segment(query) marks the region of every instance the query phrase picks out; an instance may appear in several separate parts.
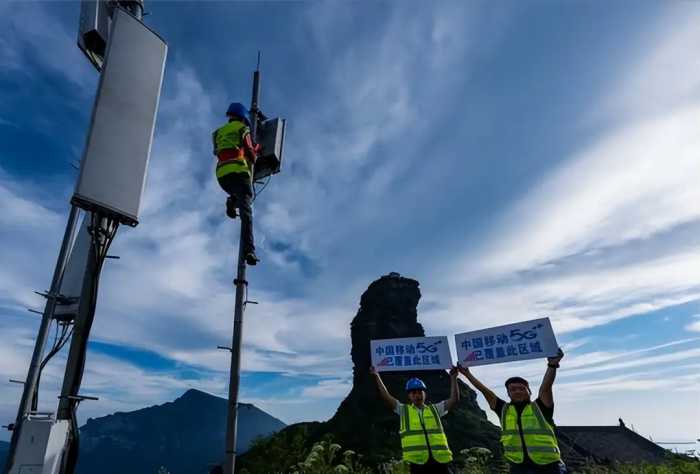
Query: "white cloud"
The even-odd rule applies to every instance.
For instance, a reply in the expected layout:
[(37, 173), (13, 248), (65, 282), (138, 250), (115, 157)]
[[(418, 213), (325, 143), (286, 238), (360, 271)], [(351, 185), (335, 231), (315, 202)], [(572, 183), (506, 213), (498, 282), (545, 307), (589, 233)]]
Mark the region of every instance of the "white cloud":
[[(27, 62), (37, 63), (54, 73), (60, 75), (78, 87), (76, 91), (80, 93), (96, 83), (97, 78), (92, 67), (76, 46), (79, 8), (76, 3), (71, 7), (75, 12), (75, 32), (67, 30), (63, 23), (55, 17), (53, 12), (49, 12), (47, 6), (39, 2), (5, 2), (0, 5), (0, 27), (5, 33), (0, 40), (0, 66), (4, 72), (26, 73), (25, 66)], [(64, 4), (61, 8), (68, 7)]]
[[(615, 118), (614, 124), (533, 184), (530, 189), (482, 230), (475, 230), (479, 238), (444, 268), (437, 269), (423, 286), (442, 305), (429, 311), (426, 320), (433, 331), (454, 332), (506, 323), (540, 315), (550, 315), (558, 332), (576, 331), (700, 298), (698, 238), (682, 230), (700, 226), (700, 189), (695, 185), (700, 147), (697, 125), (700, 121), (700, 97), (689, 92), (695, 87), (670, 88), (665, 78), (670, 73), (691, 84), (700, 82), (697, 59), (683, 42), (698, 32), (693, 6), (677, 32), (669, 33), (667, 17), (660, 22), (665, 33), (651, 52), (645, 51), (637, 66), (623, 68), (613, 90), (634, 89), (643, 100), (663, 95), (665, 107), (639, 110)], [(630, 72), (651, 69), (647, 62), (667, 65), (659, 74), (634, 74)], [(609, 99), (605, 96), (589, 107), (598, 112)], [(618, 113), (606, 108), (609, 115)]]
[(491, 287), (456, 286), (442, 285), (439, 279), (423, 286), (433, 298), (441, 301), (441, 306), (423, 311), (423, 320), (432, 333), (453, 333), (510, 323), (539, 316), (550, 316), (556, 332), (561, 334), (602, 325), (621, 319), (700, 299), (700, 252), (689, 252), (656, 256), (658, 258), (618, 266), (586, 268), (576, 268), (574, 272), (554, 272), (539, 276), (528, 275), (507, 280)]
[(697, 101), (700, 96), (700, 59), (694, 55), (689, 45), (700, 43), (700, 27), (698, 21), (700, 17), (700, 7), (693, 2), (667, 3), (665, 13), (661, 15), (645, 34), (636, 50), (629, 54), (629, 59), (617, 65), (624, 72), (618, 82), (614, 83), (599, 112), (614, 115), (622, 118), (641, 115), (652, 115), (688, 102)]
[[(0, 273), (0, 306), (24, 312), (26, 307), (36, 307), (43, 302), (39, 297), (33, 294), (31, 290), (43, 290), (51, 276), (50, 269), (42, 267), (38, 262), (56, 258), (54, 253), (60, 245), (60, 240), (56, 240), (54, 235), (58, 229), (63, 229), (62, 216), (38, 204), (39, 195), (27, 183), (13, 182), (0, 167), (0, 237), (3, 243), (0, 247), (0, 259), (2, 266)], [(23, 197), (19, 193), (19, 189), (23, 189)], [(31, 265), (27, 262), (37, 262)]]
[(316, 385), (304, 388), (302, 391), (302, 396), (312, 398), (334, 398), (332, 399), (344, 398), (350, 391), (352, 387), (352, 379), (333, 379), (331, 380), (321, 380)]
[[(690, 370), (700, 357), (700, 350), (694, 347), (699, 338), (691, 338), (633, 350), (625, 350), (584, 352), (578, 349), (569, 349), (564, 345), (566, 354), (558, 371), (556, 386), (559, 395), (573, 397), (580, 393), (577, 387), (587, 387), (592, 391), (605, 386), (605, 382), (618, 379), (627, 381), (658, 379), (660, 374), (666, 372), (664, 378), (672, 378), (677, 382), (672, 385), (675, 390), (687, 390), (693, 387), (696, 381), (695, 371)], [(531, 360), (517, 363), (489, 365), (470, 369), (488, 386), (506, 396), (503, 383), (509, 376), (518, 375), (524, 377), (529, 381), (535, 394), (546, 369), (544, 360)], [(609, 391), (619, 390), (624, 391), (637, 385), (632, 384), (607, 387)], [(686, 346), (669, 353), (663, 351), (676, 346)], [(616, 370), (616, 373), (606, 374), (601, 378), (597, 374)], [(573, 386), (572, 390), (566, 389), (569, 385)]]
[[(580, 355), (573, 361), (567, 360), (566, 367), (569, 369), (603, 363), (620, 359), (626, 359), (643, 354), (681, 345), (685, 345), (689, 343), (699, 341), (700, 338), (687, 338), (640, 349), (629, 351), (622, 353), (615, 353), (591, 352)], [(571, 346), (567, 344), (565, 347), (567, 349)]]
[(498, 218), (495, 227), (483, 241), (483, 246), (463, 259), (455, 270), (457, 278), (484, 278), (537, 267), (573, 255), (626, 244), (649, 237), (679, 225), (700, 219), (700, 189), (695, 184), (700, 141), (695, 125), (700, 121), (700, 102), (680, 107), (660, 117), (630, 124), (602, 138), (543, 179), (506, 213)]
[(686, 331), (696, 332), (700, 332), (700, 315), (696, 315), (692, 317), (696, 319), (696, 320), (688, 324), (684, 327)]
[[(695, 359), (700, 357), (700, 349), (697, 348), (666, 354), (657, 355), (649, 357), (639, 357), (633, 360), (629, 360), (615, 363), (604, 364), (591, 367), (580, 368), (564, 371), (561, 371), (567, 375), (580, 375), (590, 373), (624, 369), (627, 373), (629, 368), (642, 367), (648, 368), (660, 363), (675, 362)], [(624, 388), (621, 385), (620, 389)]]

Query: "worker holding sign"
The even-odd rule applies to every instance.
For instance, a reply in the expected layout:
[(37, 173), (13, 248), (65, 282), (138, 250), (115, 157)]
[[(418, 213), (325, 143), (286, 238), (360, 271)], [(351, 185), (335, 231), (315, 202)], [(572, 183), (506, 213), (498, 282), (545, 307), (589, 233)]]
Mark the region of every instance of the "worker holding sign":
[(506, 459), (509, 461), (511, 474), (566, 474), (566, 468), (563, 464), (554, 429), (553, 414), (554, 406), (552, 388), (559, 362), (565, 356), (560, 348), (556, 356), (547, 358), (547, 369), (539, 389), (538, 398), (531, 402), (531, 392), (528, 382), (520, 377), (510, 377), (505, 383), (510, 402), (505, 402), (475, 377), (468, 368), (459, 367), (459, 371), (483, 394), (492, 410), (498, 414), (502, 428), (501, 441)]
[(426, 403), (426, 386), (419, 378), (412, 378), (407, 381), (406, 388), (409, 403), (405, 404), (401, 403), (389, 393), (376, 369), (372, 366), (369, 371), (375, 378), (381, 397), (389, 408), (400, 416), (400, 434), (403, 453), (403, 460), (409, 464), (411, 473), (429, 473), (433, 474), (450, 472), (448, 465), (453, 459), (442, 424), (441, 419), (455, 406), (459, 399), (459, 392), (457, 384), (458, 369), (454, 367), (450, 370), (451, 388), (449, 399), (435, 404)]

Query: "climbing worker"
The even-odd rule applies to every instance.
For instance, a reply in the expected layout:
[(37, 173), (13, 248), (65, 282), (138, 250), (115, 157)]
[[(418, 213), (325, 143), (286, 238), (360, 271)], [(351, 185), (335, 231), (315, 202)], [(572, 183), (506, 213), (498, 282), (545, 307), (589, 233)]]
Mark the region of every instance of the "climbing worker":
[(390, 409), (400, 416), (400, 435), (403, 454), (403, 460), (409, 464), (411, 473), (429, 473), (433, 474), (450, 472), (449, 464), (453, 459), (442, 424), (441, 419), (455, 406), (459, 399), (459, 393), (457, 385), (458, 370), (454, 366), (450, 372), (451, 388), (449, 399), (435, 404), (426, 403), (426, 385), (419, 378), (412, 378), (407, 381), (405, 388), (409, 402), (405, 404), (401, 403), (389, 393), (376, 369), (372, 366), (369, 371), (375, 378), (381, 397)]
[(501, 441), (505, 458), (509, 461), (511, 474), (566, 474), (566, 468), (562, 461), (554, 428), (553, 416), (554, 406), (552, 388), (559, 364), (564, 355), (560, 348), (556, 356), (547, 358), (548, 365), (536, 399), (531, 402), (531, 390), (526, 379), (519, 377), (510, 377), (505, 383), (510, 402), (505, 402), (475, 377), (468, 368), (459, 367), (459, 371), (483, 394), (492, 410), (499, 416), (502, 430)]
[(221, 188), (229, 194), (226, 203), (226, 215), (234, 220), (237, 216), (236, 209), (240, 210), (241, 226), (241, 237), (244, 247), (244, 257), (247, 265), (255, 265), (259, 260), (255, 253), (252, 220), (252, 171), (259, 146), (254, 144), (250, 132), (250, 122), (248, 118), (249, 113), (245, 106), (239, 103), (231, 103), (227, 111), (228, 123), (217, 129), (213, 133), (213, 153), (218, 159), (216, 167), (216, 177)]

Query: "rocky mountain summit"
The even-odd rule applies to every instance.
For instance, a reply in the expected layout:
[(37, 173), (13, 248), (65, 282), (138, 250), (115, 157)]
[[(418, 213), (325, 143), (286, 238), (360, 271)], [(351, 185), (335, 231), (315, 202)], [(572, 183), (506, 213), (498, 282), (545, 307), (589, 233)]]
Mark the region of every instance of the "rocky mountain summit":
[[(209, 464), (220, 462), (223, 456), (227, 403), (225, 399), (196, 390), (190, 389), (174, 401), (130, 412), (119, 412), (103, 417), (88, 420), (80, 430), (80, 453), (77, 468), (78, 474), (124, 474), (154, 474), (162, 465), (172, 474), (188, 474), (207, 473)], [(284, 423), (252, 405), (241, 403), (239, 408), (238, 437), (238, 451), (245, 451), (255, 438), (269, 435), (285, 427)]]
[[(351, 449), (363, 455), (369, 465), (401, 456), (398, 429), (399, 418), (380, 401), (374, 378), (369, 374), (370, 362), (370, 340), (378, 339), (425, 336), (424, 329), (418, 321), (417, 306), (421, 296), (418, 281), (403, 277), (397, 273), (390, 273), (371, 283), (361, 297), (359, 310), (351, 323), (353, 374), (353, 388), (330, 420), (322, 423), (302, 423), (291, 425), (265, 442), (255, 446), (241, 460), (241, 466), (260, 467), (267, 450), (284, 443), (299, 443), (299, 437), (303, 435), (303, 443), (307, 446), (329, 434), (344, 448)], [(459, 381), (461, 401), (455, 409), (443, 419), (451, 449), (456, 452), (471, 446), (489, 447), (495, 451), (499, 449), (499, 429), (488, 421), (485, 414), (476, 404), (476, 394), (463, 383)], [(384, 373), (382, 377), (389, 391), (400, 400), (406, 402), (404, 387), (406, 379), (416, 376), (422, 379), (428, 387), (428, 400), (435, 402), (448, 398), (450, 383), (448, 372), (442, 370)]]

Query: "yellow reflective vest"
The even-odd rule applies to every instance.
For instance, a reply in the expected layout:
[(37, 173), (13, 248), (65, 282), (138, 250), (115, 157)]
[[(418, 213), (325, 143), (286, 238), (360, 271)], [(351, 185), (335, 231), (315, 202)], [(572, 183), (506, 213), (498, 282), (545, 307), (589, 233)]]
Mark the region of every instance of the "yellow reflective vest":
[(440, 417), (436, 408), (433, 404), (427, 404), (423, 410), (423, 425), (420, 418), (419, 409), (411, 404), (406, 404), (401, 407), (400, 416), (400, 435), (404, 461), (415, 464), (425, 464), (428, 460), (431, 452), (433, 458), (440, 463), (449, 463), (453, 457), (448, 445), (446, 436), (443, 429)]
[(542, 465), (560, 461), (561, 457), (553, 426), (548, 423), (536, 402), (530, 402), (523, 410), (521, 414), (522, 438), (518, 422), (518, 416), (515, 406), (510, 403), (505, 404), (502, 410), (500, 418), (502, 430), (501, 441), (506, 459), (513, 463), (519, 464), (524, 462), (524, 452), (522, 444), (523, 439), (529, 457), (535, 464)]
[(237, 120), (233, 120), (214, 131), (212, 136), (214, 149), (214, 153), (219, 158), (216, 169), (216, 176), (219, 178), (232, 173), (244, 173), (250, 175), (251, 171), (248, 162), (245, 158), (243, 150), (244, 139), (250, 133), (250, 129), (244, 122)]

